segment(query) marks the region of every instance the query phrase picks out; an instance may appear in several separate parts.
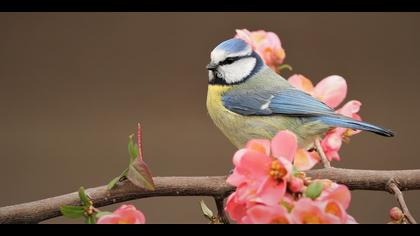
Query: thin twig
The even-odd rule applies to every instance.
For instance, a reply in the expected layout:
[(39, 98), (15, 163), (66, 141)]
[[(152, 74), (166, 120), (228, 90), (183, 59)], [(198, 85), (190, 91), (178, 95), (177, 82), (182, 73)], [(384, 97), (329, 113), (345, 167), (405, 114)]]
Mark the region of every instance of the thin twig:
[[(221, 176), (217, 177), (155, 177), (154, 180), (156, 188), (154, 192), (138, 188), (128, 181), (125, 181), (117, 185), (115, 189), (108, 191), (106, 186), (87, 189), (86, 193), (91, 197), (95, 207), (100, 207), (136, 199), (161, 196), (209, 196), (213, 197), (222, 196), (226, 196), (235, 190), (225, 182), (226, 177)], [(383, 171), (365, 170), (357, 170), (334, 168), (328, 168), (326, 169), (312, 170), (305, 172), (307, 176), (316, 179), (330, 179), (338, 183), (346, 185), (353, 190), (367, 190), (388, 191), (388, 184), (390, 179), (399, 179), (398, 187), (402, 190), (409, 190), (420, 189), (420, 170)], [(0, 223), (36, 223), (62, 215), (60, 214), (60, 207), (66, 205), (77, 205), (81, 203), (77, 192), (72, 193), (42, 200), (4, 207), (0, 208)]]
[(224, 209), (224, 202), (225, 198), (224, 197), (216, 196), (214, 197), (218, 213), (218, 219), (219, 219), (221, 223), (226, 224), (230, 224), (230, 222), (228, 218)]
[(399, 187), (398, 188), (398, 183), (395, 179), (391, 179), (388, 184), (389, 189), (389, 193), (390, 192), (395, 195), (395, 197), (402, 210), (404, 214), (409, 223), (413, 224), (417, 224), (416, 220), (414, 218), (410, 212), (408, 207), (405, 201), (402, 193)]
[(318, 152), (321, 159), (321, 161), (323, 164), (324, 168), (331, 168), (331, 165), (325, 154), (325, 152), (323, 150), (322, 146), (320, 142), (320, 139), (317, 138), (315, 141), (315, 145), (317, 152)]

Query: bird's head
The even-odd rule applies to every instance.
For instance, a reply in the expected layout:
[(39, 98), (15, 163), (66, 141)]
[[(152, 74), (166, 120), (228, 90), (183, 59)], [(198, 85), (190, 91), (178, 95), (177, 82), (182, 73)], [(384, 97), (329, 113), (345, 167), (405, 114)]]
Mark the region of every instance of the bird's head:
[(242, 83), (254, 74), (259, 71), (264, 64), (259, 55), (254, 51), (253, 51), (251, 46), (241, 39), (234, 38), (225, 41), (215, 47), (211, 54), (211, 62), (207, 66), (209, 73), (209, 84), (226, 85), (230, 85)]

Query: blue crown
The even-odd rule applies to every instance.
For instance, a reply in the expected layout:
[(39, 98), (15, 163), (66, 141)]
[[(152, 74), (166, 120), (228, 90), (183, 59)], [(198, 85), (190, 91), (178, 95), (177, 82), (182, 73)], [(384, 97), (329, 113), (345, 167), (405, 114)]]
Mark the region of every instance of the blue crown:
[(225, 51), (229, 53), (233, 53), (242, 51), (248, 48), (249, 46), (244, 40), (236, 38), (234, 38), (225, 41), (219, 44), (215, 49), (221, 50)]

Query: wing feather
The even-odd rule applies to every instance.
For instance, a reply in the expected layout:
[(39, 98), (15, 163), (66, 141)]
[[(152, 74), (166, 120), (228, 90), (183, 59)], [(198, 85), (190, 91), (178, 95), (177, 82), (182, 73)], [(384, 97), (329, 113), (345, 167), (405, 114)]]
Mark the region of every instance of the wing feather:
[(233, 112), (244, 115), (265, 115), (280, 114), (292, 116), (300, 116), (304, 117), (319, 116), (334, 116), (336, 115), (335, 111), (325, 104), (308, 94), (299, 90), (292, 88), (287, 88), (280, 91), (260, 90), (262, 91), (249, 90), (245, 91), (233, 90), (226, 93), (222, 98), (224, 106)]

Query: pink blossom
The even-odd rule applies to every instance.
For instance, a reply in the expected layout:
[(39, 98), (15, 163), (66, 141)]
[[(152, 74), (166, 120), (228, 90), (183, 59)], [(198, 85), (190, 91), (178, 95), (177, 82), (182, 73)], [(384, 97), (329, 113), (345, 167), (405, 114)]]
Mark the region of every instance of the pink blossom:
[(236, 30), (236, 38), (242, 39), (252, 46), (252, 47), (261, 57), (265, 63), (267, 65), (273, 69), (273, 70), (277, 71), (278, 66), (282, 64), (286, 55), (284, 50), (282, 47), (281, 42), (277, 35), (272, 32), (268, 32), (261, 30), (249, 32), (246, 28), (241, 30)]
[(286, 180), (291, 177), (292, 167), (291, 162), (294, 158), (297, 147), (297, 139), (295, 135), (289, 131), (281, 131), (271, 141), (267, 140), (251, 140), (244, 149), (239, 150), (234, 156), (234, 161), (235, 168), (232, 175), (228, 177), (227, 182), (236, 187), (241, 186), (249, 192), (254, 202), (263, 202), (267, 204), (277, 204), (286, 191)]
[(113, 214), (106, 215), (102, 217), (98, 220), (97, 224), (145, 224), (145, 218), (142, 212), (138, 210), (132, 205), (122, 205), (122, 206), (112, 213)]
[[(288, 80), (291, 85), (305, 92), (322, 101), (332, 108), (335, 108), (343, 102), (347, 94), (347, 85), (345, 79), (336, 75), (330, 76), (324, 79), (314, 86), (311, 81), (302, 75), (293, 75)], [(339, 151), (341, 148), (343, 141), (349, 140), (349, 137), (360, 132), (355, 130), (337, 127), (328, 132), (321, 143), (324, 151), (329, 160), (340, 160)], [(298, 150), (298, 155), (295, 159), (295, 166), (300, 170), (307, 170), (312, 168), (315, 164), (319, 162), (319, 157), (317, 153), (307, 153), (306, 151), (300, 152)], [(350, 117), (357, 120), (361, 120), (361, 117), (357, 113), (359, 112), (361, 104), (359, 101), (353, 100), (348, 102), (341, 108), (336, 111), (339, 114)]]
[(312, 183), (305, 180), (305, 175), (293, 168), (292, 164), (298, 148), (296, 136), (289, 131), (281, 131), (271, 140), (258, 139), (250, 140), (244, 148), (236, 152), (233, 159), (235, 167), (232, 175), (228, 176), (227, 183), (237, 187), (235, 192), (230, 195), (227, 201), (225, 209), (231, 219), (241, 224), (257, 224), (280, 223), (284, 224), (301, 223), (341, 224), (346, 223), (356, 223), (353, 217), (347, 214), (346, 210), (350, 204), (351, 198), (350, 192), (346, 186), (336, 184), (326, 179), (318, 180), (323, 186), (319, 195), (314, 199), (308, 198), (305, 191), (309, 191), (307, 185)]

